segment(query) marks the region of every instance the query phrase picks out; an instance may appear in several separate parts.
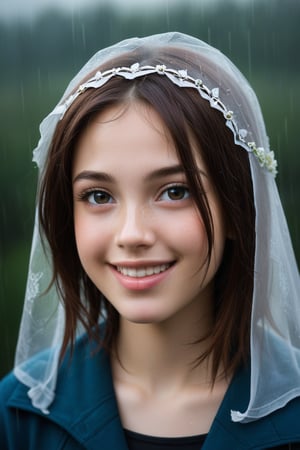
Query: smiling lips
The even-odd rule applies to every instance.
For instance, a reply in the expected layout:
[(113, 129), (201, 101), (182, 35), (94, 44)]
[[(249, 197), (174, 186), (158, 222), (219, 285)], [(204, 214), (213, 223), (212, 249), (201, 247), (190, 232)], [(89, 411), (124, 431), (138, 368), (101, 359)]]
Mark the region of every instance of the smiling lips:
[(137, 268), (132, 267), (116, 266), (118, 272), (122, 274), (123, 275), (135, 278), (141, 278), (149, 276), (163, 272), (168, 269), (171, 265), (170, 263), (168, 264), (163, 264), (154, 266), (150, 266)]
[(170, 268), (174, 266), (174, 262), (170, 263), (167, 263), (152, 265), (151, 266), (146, 264), (137, 266), (129, 265), (112, 265), (114, 275), (122, 286), (126, 289), (133, 291), (138, 291), (147, 290), (152, 288), (157, 285), (163, 280), (167, 277), (170, 272)]

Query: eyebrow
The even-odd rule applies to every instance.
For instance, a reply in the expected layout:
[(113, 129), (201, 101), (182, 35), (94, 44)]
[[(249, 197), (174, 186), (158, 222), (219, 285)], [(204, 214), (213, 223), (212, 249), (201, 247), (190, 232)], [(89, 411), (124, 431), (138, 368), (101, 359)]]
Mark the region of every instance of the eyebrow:
[(85, 170), (76, 175), (73, 180), (73, 184), (79, 181), (83, 180), (87, 180), (101, 182), (111, 182), (111, 184), (114, 180), (114, 178), (110, 175), (104, 172)]
[[(87, 180), (99, 182), (108, 182), (113, 183), (115, 180), (113, 176), (107, 173), (103, 172), (93, 171), (87, 170), (81, 172), (73, 178), (73, 183), (83, 180)], [(146, 176), (145, 181), (152, 181), (157, 179), (166, 177), (171, 175), (182, 174), (186, 174), (181, 164), (170, 166), (160, 168), (150, 173)], [(200, 174), (205, 176), (206, 174), (201, 170), (199, 170)]]
[(183, 168), (182, 165), (172, 165), (174, 166), (163, 167), (154, 171), (149, 174), (146, 178), (147, 181), (151, 181), (157, 179), (166, 177), (170, 175), (183, 174), (185, 173)]

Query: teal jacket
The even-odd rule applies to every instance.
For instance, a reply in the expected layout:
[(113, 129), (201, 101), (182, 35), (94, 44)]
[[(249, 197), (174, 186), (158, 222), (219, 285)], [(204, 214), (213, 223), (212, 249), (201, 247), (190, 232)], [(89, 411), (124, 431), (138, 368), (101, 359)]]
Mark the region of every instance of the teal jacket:
[[(49, 414), (45, 415), (33, 407), (27, 395), (28, 388), (21, 384), (11, 373), (0, 382), (0, 450), (128, 450), (118, 412), (112, 381), (109, 358), (103, 350), (93, 356), (90, 355), (90, 348), (85, 339), (81, 339), (77, 345), (71, 363), (66, 359), (59, 372), (56, 395)], [(272, 448), (289, 443), (300, 442), (300, 398), (292, 401), (285, 407), (263, 419), (247, 424), (232, 423), (230, 416), (230, 409), (244, 411), (249, 397), (249, 372), (244, 370), (237, 373), (230, 385), (204, 444), (203, 450), (239, 450)], [(287, 446), (281, 448), (300, 448), (300, 446)]]

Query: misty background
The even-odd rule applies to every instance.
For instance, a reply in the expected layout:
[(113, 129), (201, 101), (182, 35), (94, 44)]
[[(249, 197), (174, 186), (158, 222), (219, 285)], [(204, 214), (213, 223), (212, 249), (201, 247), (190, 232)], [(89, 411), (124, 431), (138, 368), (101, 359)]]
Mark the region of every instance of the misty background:
[(0, 187), (1, 196), (0, 217), (0, 377), (12, 368), (15, 348), (25, 289), (34, 215), (37, 171), (31, 161), (32, 151), (39, 139), (39, 124), (60, 99), (68, 83), (81, 67), (97, 50), (129, 37), (146, 35), (169, 31), (179, 31), (194, 35), (220, 49), (238, 66), (254, 87), (261, 104), (271, 145), (279, 162), (278, 186), (288, 221), (298, 262), (300, 258), (299, 220), (300, 198), (299, 176), (300, 172), (299, 126), (300, 110), (300, 51), (300, 0), (172, 0), (112, 0), (107, 3), (102, 0), (27, 0), (2, 0), (0, 14)]

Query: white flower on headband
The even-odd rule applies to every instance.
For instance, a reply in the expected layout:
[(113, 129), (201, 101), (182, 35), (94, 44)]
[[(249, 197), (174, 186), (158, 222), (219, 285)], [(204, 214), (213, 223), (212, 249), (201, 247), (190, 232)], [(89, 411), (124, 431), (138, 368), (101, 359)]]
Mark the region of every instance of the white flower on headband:
[(256, 147), (256, 145), (253, 141), (247, 144), (251, 148), (253, 153), (256, 157), (260, 165), (260, 166), (265, 168), (275, 176), (276, 176), (277, 172), (277, 161), (275, 160), (275, 156), (273, 151), (266, 152), (264, 148), (262, 147)]
[(166, 66), (164, 65), (158, 65), (157, 64), (156, 69), (159, 74), (164, 74), (166, 70)]
[(139, 69), (140, 68), (140, 64), (139, 63), (135, 63), (133, 64), (132, 64), (130, 68), (133, 73), (137, 72)]

